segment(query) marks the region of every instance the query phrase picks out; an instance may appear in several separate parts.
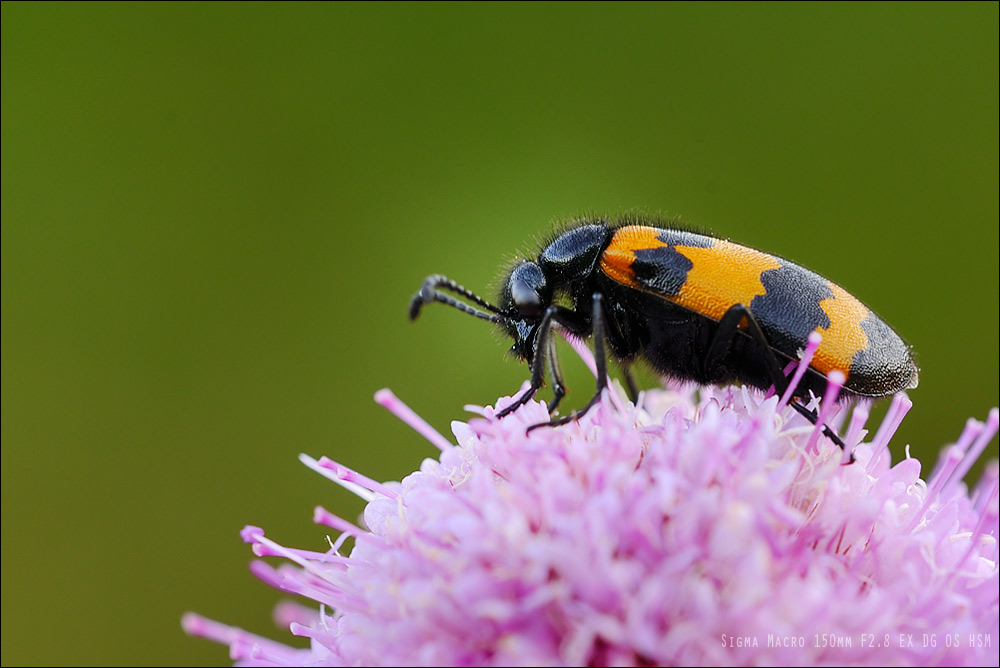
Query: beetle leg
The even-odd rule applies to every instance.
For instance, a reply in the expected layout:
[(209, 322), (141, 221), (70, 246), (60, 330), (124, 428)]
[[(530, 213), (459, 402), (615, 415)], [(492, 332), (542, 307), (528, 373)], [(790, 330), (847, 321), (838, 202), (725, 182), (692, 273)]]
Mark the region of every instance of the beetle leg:
[[(708, 372), (714, 368), (729, 349), (740, 324), (746, 320), (747, 328), (745, 333), (761, 343), (766, 357), (766, 365), (777, 395), (782, 397), (788, 386), (788, 381), (758, 322), (748, 307), (743, 304), (736, 304), (728, 309), (719, 322), (719, 326), (706, 354), (703, 368), (708, 378)], [(788, 404), (815, 426), (818, 420), (817, 414), (805, 407), (793, 397)], [(845, 449), (845, 445), (838, 435), (827, 426), (823, 425), (823, 433), (841, 449)]]
[(553, 319), (557, 311), (557, 307), (550, 306), (546, 311), (536, 330), (534, 348), (534, 356), (531, 366), (531, 376), (529, 388), (513, 403), (495, 414), (496, 419), (502, 418), (513, 412), (521, 406), (527, 403), (544, 384), (545, 369), (547, 353), (549, 349), (550, 332)]
[(637, 403), (639, 391), (638, 386), (631, 372), (631, 368), (629, 364), (623, 362), (621, 365), (621, 372), (629, 398), (633, 403)]
[(566, 390), (558, 360), (554, 337), (549, 337), (548, 342), (548, 353), (549, 373), (553, 386), (553, 397), (547, 407), (550, 416), (555, 411), (558, 405), (566, 394)]
[(788, 382), (777, 359), (756, 319), (745, 304), (736, 304), (729, 308), (720, 320), (717, 330), (710, 344), (703, 362), (703, 370), (707, 378), (711, 377), (710, 373), (729, 350), (735, 335), (743, 321), (747, 322), (747, 334), (763, 345), (767, 369), (777, 394), (781, 396), (788, 386)]
[(599, 402), (607, 385), (606, 337), (603, 309), (603, 299), (601, 293), (594, 293), (593, 298), (592, 323), (594, 356), (597, 375), (597, 385), (595, 394), (584, 408), (569, 415), (529, 427), (527, 433), (539, 427), (550, 427), (559, 426), (577, 420), (584, 415)]
[[(811, 424), (816, 425), (818, 420), (817, 414), (813, 411), (808, 409), (795, 399), (791, 399), (788, 404), (801, 415), (807, 419)], [(847, 448), (842, 439), (826, 425), (822, 426), (824, 435), (827, 437), (843, 450)], [(849, 463), (853, 463), (855, 459), (852, 451)]]

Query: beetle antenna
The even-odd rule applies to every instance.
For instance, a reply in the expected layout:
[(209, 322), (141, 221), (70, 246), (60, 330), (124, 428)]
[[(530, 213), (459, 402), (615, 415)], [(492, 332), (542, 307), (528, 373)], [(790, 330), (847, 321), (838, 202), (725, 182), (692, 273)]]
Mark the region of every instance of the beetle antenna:
[(504, 315), (502, 311), (457, 282), (442, 275), (431, 275), (425, 281), (422, 290), (433, 290), (439, 288), (443, 288), (466, 298), (489, 311), (500, 315)]
[[(424, 305), (436, 301), (446, 304), (471, 315), (491, 322), (505, 324), (510, 320), (502, 311), (474, 293), (456, 282), (442, 275), (432, 275), (425, 280), (421, 289), (411, 300), (409, 311), (410, 319), (415, 321)], [(485, 309), (485, 311), (476, 308), (441, 292), (440, 287), (462, 296)]]

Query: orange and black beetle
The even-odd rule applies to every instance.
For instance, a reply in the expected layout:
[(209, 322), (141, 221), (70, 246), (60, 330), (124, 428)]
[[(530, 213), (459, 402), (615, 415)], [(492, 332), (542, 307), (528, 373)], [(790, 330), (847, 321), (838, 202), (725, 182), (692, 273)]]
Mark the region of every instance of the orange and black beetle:
[[(837, 284), (787, 260), (721, 239), (645, 221), (617, 223), (593, 220), (576, 223), (545, 244), (535, 261), (525, 260), (513, 266), (504, 283), (497, 307), (443, 276), (429, 276), (410, 304), (410, 319), (416, 319), (423, 305), (436, 300), (503, 326), (514, 341), (512, 351), (531, 366), (531, 388), (497, 417), (505, 416), (530, 399), (543, 384), (547, 364), (555, 393), (549, 409), (552, 413), (565, 393), (550, 331), (555, 324), (579, 338), (594, 335), (594, 353), (598, 372), (597, 393), (581, 412), (549, 422), (552, 426), (568, 422), (594, 406), (606, 385), (605, 347), (622, 363), (629, 388), (636, 393), (627, 367), (634, 359), (644, 359), (661, 375), (706, 384), (737, 382), (764, 389), (773, 385), (780, 394), (789, 384), (782, 368), (799, 357), (811, 332), (819, 332), (823, 338), (803, 379), (791, 396), (823, 395), (827, 373), (838, 369), (846, 377), (841, 396), (879, 398), (917, 386), (918, 371), (907, 344), (878, 316)], [(792, 406), (815, 423), (815, 415), (794, 401)], [(463, 297), (471, 303), (460, 301), (442, 291)]]

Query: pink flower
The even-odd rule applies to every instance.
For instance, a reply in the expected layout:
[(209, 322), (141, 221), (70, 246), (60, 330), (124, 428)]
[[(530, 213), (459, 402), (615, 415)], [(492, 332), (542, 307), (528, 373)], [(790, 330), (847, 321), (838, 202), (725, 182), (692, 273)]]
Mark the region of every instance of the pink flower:
[[(494, 408), (475, 409), (482, 417), (451, 425), (458, 445), (448, 442), (385, 390), (375, 398), (442, 450), (401, 482), (378, 483), (325, 458), (301, 457), (305, 464), (367, 500), (363, 529), (318, 507), (314, 520), (340, 533), (324, 551), (285, 548), (252, 526), (242, 532), (258, 556), (283, 556), (289, 563), (277, 568), (257, 560), (251, 570), (269, 585), (312, 600), (313, 607), (281, 605), (275, 617), (295, 635), (309, 638), (308, 649), (296, 649), (188, 613), (182, 622), (187, 632), (224, 642), (240, 665), (543, 665), (762, 664), (993, 665), (998, 664), (1000, 578), (997, 567), (999, 466), (993, 461), (970, 493), (961, 479), (998, 430), (998, 410), (992, 409), (985, 424), (972, 420), (924, 480), (919, 461), (906, 457), (891, 467), (888, 443), (911, 403), (900, 394), (872, 438), (864, 429), (868, 410), (861, 404), (848, 414), (833, 401), (823, 401), (821, 411), (854, 453), (855, 463), (844, 465), (845, 454), (776, 397), (736, 388), (651, 390), (634, 407), (616, 390), (577, 423), (525, 433), (526, 427), (548, 419), (544, 404), (534, 401), (503, 420), (494, 420)], [(349, 536), (355, 541), (348, 557), (339, 550)]]

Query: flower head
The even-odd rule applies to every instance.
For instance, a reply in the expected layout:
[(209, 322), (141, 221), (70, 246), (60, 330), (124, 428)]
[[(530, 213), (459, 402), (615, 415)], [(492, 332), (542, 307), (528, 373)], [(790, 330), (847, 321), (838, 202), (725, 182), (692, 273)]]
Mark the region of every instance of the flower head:
[[(308, 648), (296, 649), (190, 614), (183, 621), (187, 631), (229, 644), (232, 657), (246, 664), (311, 665), (417, 665), (884, 664), (996, 665), (998, 660), (998, 467), (994, 461), (970, 493), (961, 479), (998, 430), (998, 411), (991, 411), (985, 424), (970, 420), (957, 443), (946, 450), (936, 468), (922, 480), (920, 462), (908, 457), (891, 466), (888, 443), (911, 403), (900, 394), (879, 429), (868, 439), (864, 404), (845, 415), (832, 399), (819, 406), (823, 421), (838, 428), (855, 462), (777, 397), (735, 387), (650, 391), (634, 406), (615, 391), (579, 421), (554, 429), (525, 429), (548, 419), (544, 403), (532, 402), (500, 421), (492, 416), (512, 400), (505, 397), (470, 421), (451, 425), (458, 445), (448, 442), (385, 390), (376, 398), (442, 450), (401, 482), (380, 484), (330, 460), (302, 457), (305, 464), (368, 500), (362, 528), (317, 507), (314, 520), (339, 532), (328, 550), (315, 552), (283, 547), (252, 526), (242, 532), (258, 556), (280, 556), (291, 562), (277, 569), (258, 560), (251, 568), (265, 582), (318, 603), (317, 610), (283, 604), (276, 617), (292, 634), (310, 639)], [(340, 549), (349, 536), (355, 543), (348, 557)]]

